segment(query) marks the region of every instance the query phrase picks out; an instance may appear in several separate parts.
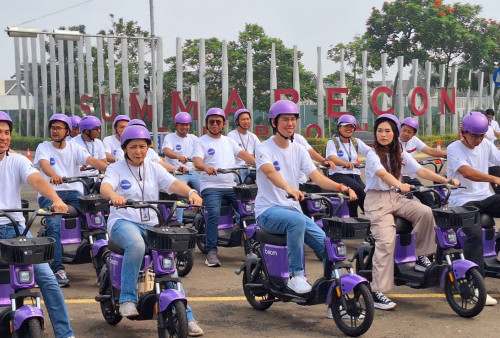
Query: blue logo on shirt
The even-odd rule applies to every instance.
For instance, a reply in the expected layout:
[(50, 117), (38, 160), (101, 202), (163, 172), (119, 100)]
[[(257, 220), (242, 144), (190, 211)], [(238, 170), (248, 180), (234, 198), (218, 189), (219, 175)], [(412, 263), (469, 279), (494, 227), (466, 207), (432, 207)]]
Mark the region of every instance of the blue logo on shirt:
[(116, 149), (114, 150), (113, 151), (113, 155), (116, 155), (117, 151)]
[(181, 145), (179, 144), (178, 143), (175, 147), (176, 150), (179, 151), (181, 150)]
[(120, 185), (123, 190), (127, 190), (131, 188), (131, 183), (127, 180), (122, 180), (120, 183)]
[(274, 161), (273, 164), (276, 170), (276, 171), (280, 171), (280, 166), (278, 161)]
[(215, 150), (213, 148), (209, 148), (207, 151), (208, 155), (212, 155), (211, 156), (215, 154)]
[(344, 154), (345, 153), (341, 150), (338, 150), (337, 155), (338, 153), (338, 157), (342, 157)]
[(50, 165), (53, 165), (51, 166), (55, 165), (55, 160), (52, 156), (50, 159)]

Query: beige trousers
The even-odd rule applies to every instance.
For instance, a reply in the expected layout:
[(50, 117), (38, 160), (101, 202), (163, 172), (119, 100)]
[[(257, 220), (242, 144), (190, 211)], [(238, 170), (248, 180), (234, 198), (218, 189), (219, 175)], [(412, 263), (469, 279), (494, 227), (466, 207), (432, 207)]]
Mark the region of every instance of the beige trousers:
[(434, 254), (436, 250), (435, 235), (434, 225), (435, 226), (434, 218), (430, 208), (413, 199), (408, 199), (404, 196), (394, 191), (385, 191), (369, 190), (366, 195), (364, 206), (365, 210), (365, 215), (371, 220), (371, 231), (375, 241), (375, 250), (373, 260), (372, 278), (371, 287), (373, 292), (388, 292), (393, 288), (394, 260), (394, 255), (396, 235), (394, 216), (399, 216), (408, 220), (413, 223), (413, 232), (415, 236), (416, 252), (417, 256)]

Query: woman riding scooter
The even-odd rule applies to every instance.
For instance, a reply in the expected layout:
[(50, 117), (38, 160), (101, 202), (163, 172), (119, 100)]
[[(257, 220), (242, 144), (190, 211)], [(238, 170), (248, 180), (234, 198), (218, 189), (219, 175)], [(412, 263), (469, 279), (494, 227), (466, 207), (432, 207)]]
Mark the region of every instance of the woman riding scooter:
[(411, 185), (402, 183), (402, 175), (416, 174), (420, 177), (437, 182), (459, 184), (457, 179), (449, 180), (421, 166), (407, 153), (403, 151), (398, 139), (401, 127), (397, 118), (390, 114), (382, 114), (377, 118), (373, 129), (375, 134), (374, 147), (366, 154), (366, 165), (365, 169), (366, 181), (365, 215), (371, 220), (371, 231), (375, 241), (375, 252), (373, 258), (373, 275), (371, 285), (375, 308), (386, 310), (393, 310), (397, 305), (383, 294), (393, 289), (394, 264), (393, 264), (396, 235), (394, 216), (400, 216), (413, 223), (413, 232), (415, 236), (418, 259), (414, 270), (425, 271), (431, 264), (427, 256), (433, 254), (436, 249), (434, 226), (435, 222), (430, 208), (413, 199), (408, 199), (395, 190), (399, 189), (403, 193), (410, 192)]
[[(146, 160), (146, 154), (151, 143), (149, 131), (145, 127), (134, 125), (126, 128), (121, 135), (121, 146), (125, 154), (125, 158), (109, 166), (101, 186), (101, 195), (113, 203), (108, 220), (108, 232), (112, 240), (124, 249), (123, 269), (121, 275), (122, 288), (120, 296), (120, 314), (125, 317), (137, 316), (138, 312), (136, 307), (137, 297), (137, 280), (145, 250), (146, 228), (158, 223), (157, 215), (149, 209), (138, 209), (116, 208), (125, 205), (128, 199), (143, 201), (159, 199), (159, 189), (182, 196), (188, 197), (191, 204), (202, 205), (202, 200), (194, 189), (190, 189), (186, 184), (176, 179), (162, 168), (158, 163)], [(200, 335), (204, 334), (194, 319), (189, 305), (187, 309), (188, 321), (188, 331), (190, 336)]]

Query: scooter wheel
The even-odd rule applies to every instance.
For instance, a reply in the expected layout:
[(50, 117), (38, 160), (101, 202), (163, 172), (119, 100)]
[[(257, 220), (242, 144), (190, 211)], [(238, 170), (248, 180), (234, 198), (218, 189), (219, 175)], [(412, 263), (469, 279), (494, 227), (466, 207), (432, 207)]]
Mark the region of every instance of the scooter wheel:
[(484, 308), (486, 300), (486, 291), (484, 281), (479, 271), (475, 268), (470, 268), (462, 278), (456, 281), (457, 285), (450, 280), (449, 276), (446, 277), (445, 282), (444, 289), (447, 301), (452, 309), (459, 315), (463, 317), (470, 318), (479, 314)]
[(197, 231), (198, 232), (196, 240), (196, 244), (199, 249), (203, 254), (207, 254), (208, 252), (207, 248), (206, 247), (206, 227), (204, 219), (202, 214), (198, 213), (195, 217), (193, 221), (193, 226)]
[(175, 300), (170, 304), (166, 310), (158, 314), (158, 334), (159, 338), (176, 337), (188, 337), (188, 324), (185, 304), (180, 300)]
[[(374, 316), (374, 302), (370, 290), (366, 284), (358, 284), (351, 293), (341, 295), (341, 298), (333, 294), (330, 307), (334, 321), (338, 328), (345, 334), (349, 336), (358, 336), (364, 334), (371, 326)], [(342, 298), (345, 300), (346, 308), (343, 307), (342, 302)]]
[(194, 259), (192, 250), (187, 250), (189, 251), (180, 251), (175, 254), (177, 272), (180, 277), (183, 277), (189, 274), (193, 267)]
[[(257, 284), (262, 284), (264, 278), (264, 273), (260, 267), (256, 266), (252, 270), (252, 276), (248, 277), (250, 272), (245, 269), (243, 275), (243, 286), (244, 294), (248, 302), (254, 309), (261, 310), (265, 310), (269, 308), (272, 304), (272, 300), (275, 298), (273, 294), (266, 290), (264, 286), (262, 285), (262, 290), (256, 291), (246, 288), (246, 283)], [(255, 270), (259, 268), (259, 271)], [(248, 279), (251, 278), (251, 280)]]
[(24, 321), (24, 322), (17, 332), (13, 333), (12, 337), (22, 337), (41, 338), (42, 336), (42, 327), (40, 318), (32, 317)]

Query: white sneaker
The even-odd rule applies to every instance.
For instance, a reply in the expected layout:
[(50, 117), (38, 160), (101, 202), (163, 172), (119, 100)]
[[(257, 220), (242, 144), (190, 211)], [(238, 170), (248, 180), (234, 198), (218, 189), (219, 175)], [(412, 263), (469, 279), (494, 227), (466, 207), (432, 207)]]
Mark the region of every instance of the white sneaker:
[(203, 331), (195, 320), (193, 320), (188, 322), (188, 336), (203, 336), (204, 332)]
[(120, 304), (119, 305), (119, 311), (121, 316), (124, 317), (129, 317), (138, 316), (139, 314), (136, 307), (135, 303), (131, 302), (125, 302)]
[(493, 306), (497, 304), (497, 300), (489, 295), (488, 293), (486, 296), (486, 300), (485, 305), (488, 306)]
[(293, 291), (298, 294), (303, 294), (308, 293), (312, 290), (312, 286), (307, 282), (307, 278), (305, 276), (301, 275), (302, 276), (294, 276), (289, 279), (287, 285), (287, 287)]

